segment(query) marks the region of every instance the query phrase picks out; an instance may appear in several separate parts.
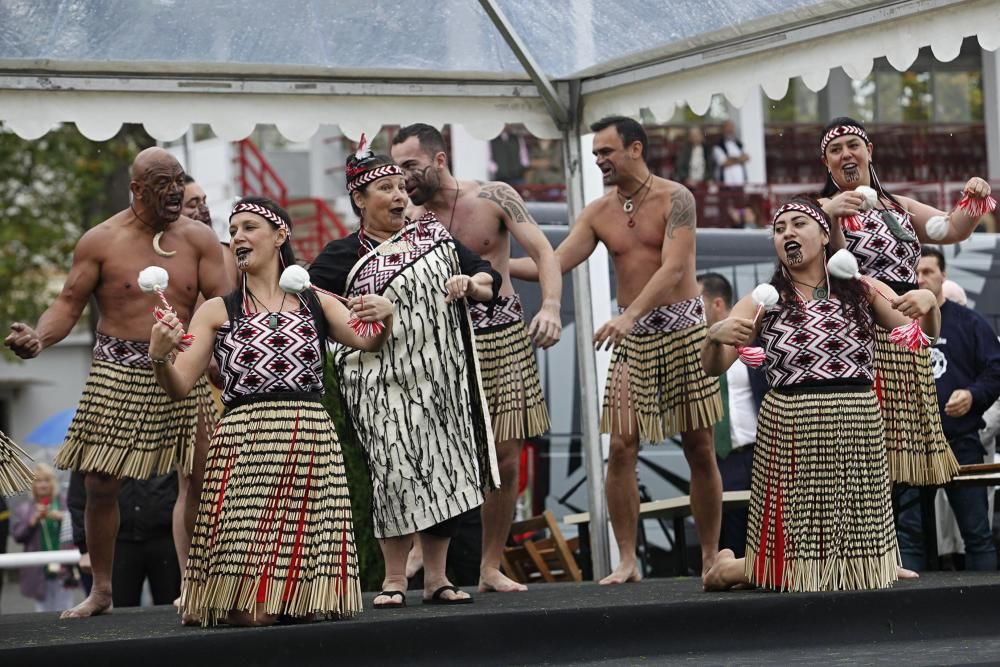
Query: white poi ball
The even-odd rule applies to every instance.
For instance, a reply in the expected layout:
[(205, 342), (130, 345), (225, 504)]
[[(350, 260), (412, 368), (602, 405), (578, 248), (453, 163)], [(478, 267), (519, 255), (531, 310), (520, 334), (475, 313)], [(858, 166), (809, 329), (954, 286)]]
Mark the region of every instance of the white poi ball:
[(302, 267), (297, 265), (291, 265), (284, 269), (279, 280), (279, 286), (285, 291), (289, 293), (298, 294), (311, 287), (311, 284), (308, 272)]
[(927, 236), (933, 240), (942, 240), (947, 236), (950, 226), (947, 217), (939, 215), (930, 218), (925, 225), (925, 229)]
[(851, 252), (845, 249), (840, 249), (828, 260), (828, 270), (831, 276), (841, 279), (860, 279), (861, 275), (859, 271), (857, 260)]
[(865, 201), (860, 210), (868, 210), (876, 207), (878, 200), (878, 194), (876, 190), (868, 186), (862, 186), (855, 187), (855, 191), (863, 196)]
[(167, 271), (161, 267), (157, 266), (149, 266), (140, 272), (138, 278), (139, 287), (145, 292), (165, 291), (168, 285), (169, 276)]
[(779, 294), (775, 287), (769, 283), (762, 283), (755, 287), (751, 295), (752, 301), (755, 306), (761, 306), (768, 308), (775, 306), (779, 300)]

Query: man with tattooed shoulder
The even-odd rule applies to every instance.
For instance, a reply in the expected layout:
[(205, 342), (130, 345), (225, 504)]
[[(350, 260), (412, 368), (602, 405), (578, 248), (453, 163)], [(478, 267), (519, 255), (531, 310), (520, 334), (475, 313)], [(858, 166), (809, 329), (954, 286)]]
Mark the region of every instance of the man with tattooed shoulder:
[[(484, 258), (504, 277), (499, 298), (491, 304), (469, 303), (485, 394), (493, 426), (501, 481), (500, 488), (488, 495), (482, 507), (483, 536), (479, 591), (516, 592), (527, 588), (505, 576), (498, 569), (512, 520), (517, 497), (521, 442), (540, 435), (550, 428), (531, 341), (545, 349), (558, 341), (561, 333), (560, 308), (562, 277), (550, 243), (528, 213), (520, 196), (508, 183), (460, 181), (451, 174), (442, 134), (430, 125), (419, 123), (404, 127), (394, 136), (390, 154), (406, 173), (406, 186), (412, 205), (434, 213), (447, 230), (461, 243)], [(521, 303), (511, 284), (508, 270), (511, 235), (517, 240), (538, 267), (536, 280), (540, 281), (543, 299), (541, 309), (526, 328)]]
[[(709, 570), (717, 554), (720, 529), (722, 485), (713, 446), (712, 425), (723, 417), (718, 380), (705, 375), (698, 358), (706, 332), (706, 315), (695, 273), (695, 201), (690, 191), (680, 184), (653, 175), (646, 164), (647, 136), (639, 122), (625, 117), (607, 117), (593, 124), (593, 153), (609, 191), (584, 209), (571, 231), (555, 252), (564, 273), (587, 259), (601, 241), (607, 248), (615, 265), (619, 314), (598, 329), (593, 340), (596, 347), (614, 347), (602, 411), (601, 430), (612, 434), (606, 484), (608, 508), (620, 554), (619, 566), (599, 583), (614, 584), (640, 580), (642, 576), (635, 557), (639, 503), (636, 468), (640, 440), (656, 444), (679, 432), (685, 456), (691, 469), (690, 501), (702, 551), (702, 574)], [(509, 274), (520, 279), (534, 279), (539, 273), (528, 259), (512, 260)]]

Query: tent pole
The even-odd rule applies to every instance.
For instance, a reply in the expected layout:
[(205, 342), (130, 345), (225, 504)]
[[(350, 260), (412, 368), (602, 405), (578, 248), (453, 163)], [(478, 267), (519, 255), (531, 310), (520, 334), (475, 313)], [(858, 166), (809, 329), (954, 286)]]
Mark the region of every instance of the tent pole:
[[(582, 427), (582, 445), (587, 476), (590, 546), (594, 579), (599, 580), (611, 573), (608, 519), (604, 488), (604, 460), (599, 428), (600, 412), (596, 360), (592, 342), (594, 326), (591, 291), (591, 280), (589, 263), (585, 261), (572, 271), (574, 295), (576, 345), (580, 375), (580, 420)], [(579, 125), (574, 123), (563, 129), (563, 154), (566, 183), (567, 213), (570, 225), (574, 225), (585, 204)]]

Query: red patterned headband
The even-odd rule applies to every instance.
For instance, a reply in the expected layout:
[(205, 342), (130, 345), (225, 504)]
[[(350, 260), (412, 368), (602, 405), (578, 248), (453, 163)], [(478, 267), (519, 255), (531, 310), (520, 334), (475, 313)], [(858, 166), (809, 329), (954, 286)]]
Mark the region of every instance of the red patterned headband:
[(852, 125), (841, 125), (830, 129), (824, 136), (820, 144), (821, 156), (825, 154), (825, 149), (830, 142), (842, 136), (849, 135), (856, 135), (863, 139), (866, 144), (870, 142), (865, 130), (860, 127)]
[(243, 212), (250, 212), (260, 216), (284, 230), (291, 237), (291, 230), (286, 221), (280, 216), (271, 210), (259, 204), (248, 202), (244, 202), (236, 205), (231, 212), (230, 219), (237, 214)]
[(365, 186), (374, 181), (386, 176), (405, 176), (403, 171), (397, 164), (384, 164), (364, 171), (349, 181), (347, 187), (349, 194), (360, 188)]
[(825, 232), (830, 233), (829, 224), (821, 213), (811, 206), (806, 205), (792, 202), (794, 203), (787, 203), (778, 208), (772, 218), (772, 229), (781, 215), (787, 212), (792, 211), (803, 213), (807, 215), (818, 223)]

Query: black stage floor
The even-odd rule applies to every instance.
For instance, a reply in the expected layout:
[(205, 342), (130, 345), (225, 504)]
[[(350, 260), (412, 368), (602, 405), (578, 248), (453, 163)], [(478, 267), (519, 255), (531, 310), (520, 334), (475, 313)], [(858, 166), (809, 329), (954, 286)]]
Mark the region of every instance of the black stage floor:
[(55, 614), (0, 615), (0, 665), (169, 665), (173, 667), (208, 664), (217, 667), (233, 665), (428, 664), (442, 665), (635, 664), (1000, 664), (1000, 574), (927, 573), (916, 582), (900, 582), (891, 590), (824, 594), (777, 594), (765, 591), (701, 592), (699, 579), (657, 579), (617, 587), (601, 587), (593, 583), (536, 585), (524, 594), (477, 594), (475, 604), (440, 608), (420, 604), (420, 592), (410, 591), (408, 609), (371, 610), (372, 593), (366, 596), (366, 611), (353, 620), (260, 628), (187, 628), (180, 626), (173, 608), (131, 609), (87, 620), (60, 621)]

